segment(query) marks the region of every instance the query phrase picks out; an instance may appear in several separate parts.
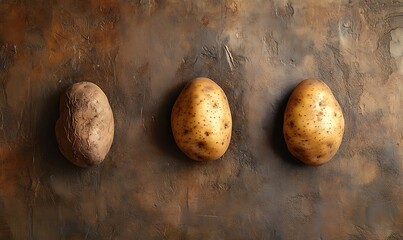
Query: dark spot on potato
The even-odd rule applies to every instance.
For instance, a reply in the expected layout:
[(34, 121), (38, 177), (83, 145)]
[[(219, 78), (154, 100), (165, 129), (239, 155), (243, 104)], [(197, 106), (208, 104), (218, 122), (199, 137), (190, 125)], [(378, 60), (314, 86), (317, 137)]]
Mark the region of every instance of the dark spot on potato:
[(207, 130), (205, 133), (206, 136), (209, 136), (210, 134)]
[(213, 108), (218, 108), (217, 102), (216, 104), (214, 101)]
[(328, 142), (327, 147), (332, 148), (333, 144), (334, 143), (329, 143)]
[(318, 159), (322, 157), (323, 156), (319, 154), (319, 155), (316, 156), (317, 159), (318, 157)]
[(204, 143), (206, 142), (200, 141), (198, 142), (197, 143), (197, 147), (200, 148), (204, 148), (206, 144)]
[(228, 127), (228, 123), (225, 123), (224, 126), (225, 129), (229, 128)]
[(290, 121), (289, 124), (290, 128), (294, 128), (294, 126), (295, 126), (293, 121)]
[(305, 153), (305, 150), (301, 148), (297, 147), (295, 147), (293, 148), (294, 152), (301, 154)]
[(183, 131), (183, 135), (187, 135), (189, 132), (190, 131), (186, 129)]

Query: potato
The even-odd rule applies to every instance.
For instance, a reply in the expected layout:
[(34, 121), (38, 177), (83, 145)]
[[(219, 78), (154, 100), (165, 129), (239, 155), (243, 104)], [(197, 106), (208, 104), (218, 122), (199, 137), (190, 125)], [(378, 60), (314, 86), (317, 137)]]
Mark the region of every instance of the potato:
[(330, 89), (323, 81), (314, 79), (309, 79), (301, 82), (293, 91), (290, 97), (285, 111), (283, 132), (288, 149), (294, 156), (306, 164), (311, 165), (320, 165), (326, 163), (335, 155), (341, 144), (344, 131), (344, 120), (343, 113), (338, 103)]
[(207, 78), (197, 78), (193, 80), (183, 89), (175, 103), (171, 115), (171, 123), (174, 139), (179, 148), (190, 158), (194, 160), (201, 161), (217, 160), (225, 153), (230, 143), (232, 128), (232, 119), (229, 104), (226, 96), (223, 90), (214, 82)]
[(61, 97), (60, 102), (60, 116), (56, 123), (55, 131), (60, 151), (66, 158), (79, 167), (89, 167), (101, 163), (109, 151), (114, 137), (114, 120), (112, 110), (109, 104), (107, 97), (101, 89), (95, 84), (88, 82), (80, 82), (72, 85)]

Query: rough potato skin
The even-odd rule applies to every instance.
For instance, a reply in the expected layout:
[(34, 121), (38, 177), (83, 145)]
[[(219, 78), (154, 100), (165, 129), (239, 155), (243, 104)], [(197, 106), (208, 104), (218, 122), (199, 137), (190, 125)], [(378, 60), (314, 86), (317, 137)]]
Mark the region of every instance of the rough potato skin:
[(114, 122), (112, 110), (109, 104), (107, 97), (101, 89), (95, 84), (88, 82), (79, 82), (71, 86), (60, 98), (60, 116), (56, 123), (55, 129), (60, 151), (66, 158), (79, 167), (87, 167), (96, 165), (102, 162), (109, 151), (114, 138)]
[(231, 113), (227, 98), (223, 90), (214, 82), (207, 78), (196, 78), (186, 85), (180, 94), (173, 107), (171, 117), (171, 123), (174, 139), (179, 148), (190, 158), (194, 160), (201, 161), (217, 160), (225, 153), (230, 143), (232, 128), (232, 122)]
[(343, 113), (338, 103), (330, 89), (323, 81), (315, 79), (307, 79), (298, 84), (290, 96), (284, 115), (284, 123), (283, 132), (287, 146), (292, 155), (299, 159), (306, 164), (311, 165), (320, 165), (329, 161), (335, 155), (341, 144), (344, 131), (344, 120)]

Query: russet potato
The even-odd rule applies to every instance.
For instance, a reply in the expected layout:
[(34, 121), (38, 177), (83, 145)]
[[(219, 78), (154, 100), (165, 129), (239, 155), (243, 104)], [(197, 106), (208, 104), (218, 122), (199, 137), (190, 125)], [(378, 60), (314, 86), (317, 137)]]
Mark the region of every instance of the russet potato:
[(112, 110), (109, 104), (107, 97), (101, 89), (95, 84), (88, 82), (79, 82), (71, 86), (60, 98), (60, 116), (56, 123), (55, 131), (60, 151), (66, 158), (79, 167), (88, 167), (98, 164), (103, 161), (110, 149), (114, 135), (114, 120)]
[(226, 151), (230, 143), (232, 128), (232, 121), (230, 107), (226, 96), (223, 90), (214, 82), (207, 78), (196, 78), (186, 85), (175, 102), (171, 115), (171, 125), (175, 141), (179, 148), (190, 158), (194, 160), (203, 161), (215, 160), (221, 157)]
[(298, 84), (290, 96), (284, 115), (284, 121), (283, 132), (287, 146), (292, 155), (299, 159), (306, 164), (311, 165), (321, 165), (331, 160), (338, 150), (341, 144), (344, 131), (344, 120), (343, 113), (338, 102), (329, 87), (323, 81), (315, 79), (307, 79)]

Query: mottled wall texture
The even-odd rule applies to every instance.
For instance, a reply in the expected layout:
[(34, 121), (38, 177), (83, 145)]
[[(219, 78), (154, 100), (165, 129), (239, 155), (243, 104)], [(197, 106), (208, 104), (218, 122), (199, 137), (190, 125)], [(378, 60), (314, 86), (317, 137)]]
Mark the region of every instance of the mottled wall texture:
[[(403, 2), (399, 0), (74, 0), (0, 0), (0, 239), (316, 239), (366, 239), (403, 239)], [(304, 166), (287, 152), (282, 134), (282, 117), (286, 102), (293, 87), (303, 79), (314, 77), (323, 79), (333, 91), (345, 114), (346, 130), (340, 150), (332, 161), (320, 167)], [(233, 115), (233, 136), (229, 149), (222, 159), (207, 164), (190, 161), (175, 145), (170, 128), (170, 111), (177, 96), (186, 82), (199, 75), (213, 78), (226, 91)], [(85, 170), (72, 165), (59, 152), (54, 133), (54, 128), (59, 110), (59, 95), (72, 83), (85, 80), (98, 84), (108, 96), (115, 116), (115, 140), (105, 161), (99, 166)]]

